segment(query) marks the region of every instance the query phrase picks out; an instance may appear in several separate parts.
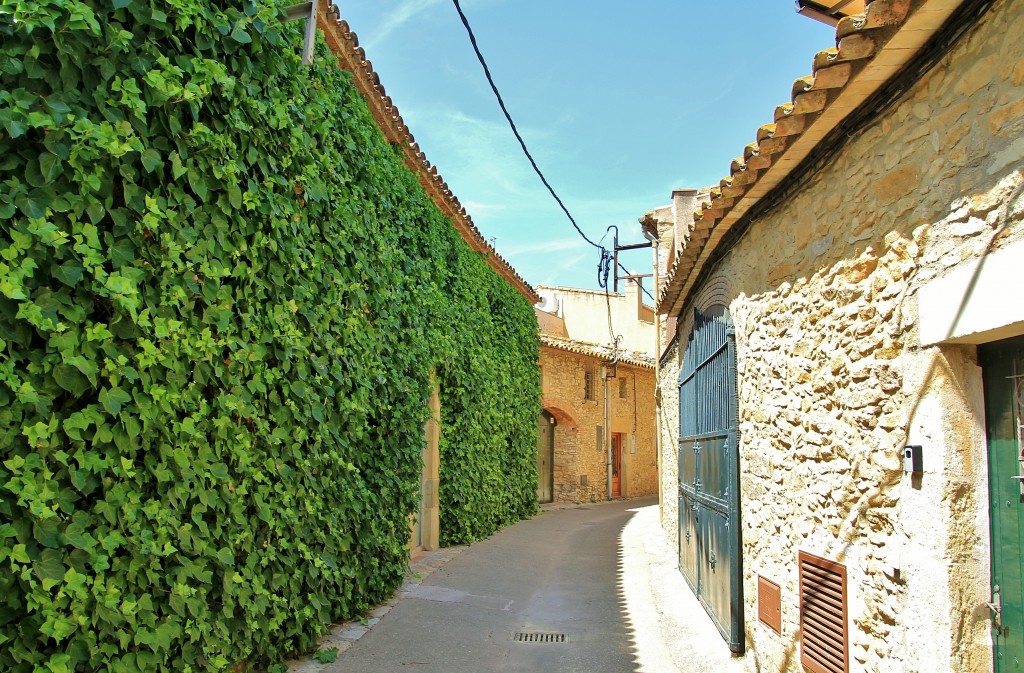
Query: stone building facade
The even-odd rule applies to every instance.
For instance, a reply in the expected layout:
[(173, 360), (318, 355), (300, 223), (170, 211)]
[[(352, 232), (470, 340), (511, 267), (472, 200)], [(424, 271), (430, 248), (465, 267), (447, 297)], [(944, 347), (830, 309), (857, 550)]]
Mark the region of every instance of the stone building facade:
[[(542, 406), (554, 419), (553, 502), (593, 502), (607, 499), (607, 441), (620, 441), (620, 485), (617, 497), (639, 497), (657, 493), (657, 465), (653, 420), (654, 398), (654, 364), (646, 358), (624, 357), (615, 365), (615, 377), (608, 379), (607, 391), (611, 410), (610, 427), (607, 431), (604, 416), (605, 381), (602, 377), (612, 353), (568, 341), (542, 337), (541, 346)], [(588, 378), (592, 381), (590, 399), (586, 391)]]
[[(793, 103), (781, 106), (720, 185), (704, 194), (690, 193), (698, 212), (680, 228), (675, 207), (650, 212), (643, 226), (660, 234), (664, 279), (658, 309), (673, 319), (660, 360), (663, 521), (680, 548), (681, 566), (701, 578), (692, 584), (727, 642), (752, 671), (976, 672), (1016, 670), (1014, 662), (1024, 662), (1024, 603), (1020, 571), (1021, 446), (1024, 409), (1024, 316), (1019, 269), (1024, 261), (1024, 4), (1010, 0), (978, 2), (874, 0), (863, 15), (839, 22), (836, 48), (816, 56), (813, 76), (796, 81)], [(702, 337), (719, 334), (727, 377), (702, 392), (695, 408), (687, 395)], [(712, 453), (724, 468), (724, 494), (717, 500), (691, 481)]]
[[(540, 502), (594, 502), (609, 498), (609, 466), (611, 462), (613, 497), (637, 497), (656, 494), (658, 487), (654, 408), (653, 309), (643, 305), (638, 289), (632, 282), (623, 294), (605, 297), (604, 292), (566, 288), (537, 287), (545, 301), (537, 311), (541, 343), (542, 417), (540, 421), (538, 449), (539, 497)], [(616, 334), (626, 334), (617, 352), (611, 348), (608, 336), (608, 313), (610, 309)], [(552, 455), (545, 463), (546, 451)]]

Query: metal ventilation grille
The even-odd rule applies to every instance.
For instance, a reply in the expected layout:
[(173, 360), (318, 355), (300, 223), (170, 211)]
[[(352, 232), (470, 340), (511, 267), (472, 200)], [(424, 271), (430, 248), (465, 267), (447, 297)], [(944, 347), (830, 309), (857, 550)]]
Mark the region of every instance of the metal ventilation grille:
[(800, 550), (798, 555), (800, 591), (800, 624), (802, 633), (801, 664), (812, 673), (849, 673), (849, 656), (847, 622), (847, 584), (846, 567)]
[(781, 611), (781, 590), (779, 585), (759, 575), (758, 580), (758, 619), (778, 634), (782, 634)]
[(564, 643), (568, 640), (566, 634), (560, 633), (517, 632), (513, 634), (512, 640), (516, 642), (537, 643)]

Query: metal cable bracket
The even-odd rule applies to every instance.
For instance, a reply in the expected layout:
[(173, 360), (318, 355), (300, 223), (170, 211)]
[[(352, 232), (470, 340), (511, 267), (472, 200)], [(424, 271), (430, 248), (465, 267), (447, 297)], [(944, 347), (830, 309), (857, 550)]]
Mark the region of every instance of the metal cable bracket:
[(310, 0), (312, 1), (289, 6), (284, 11), (284, 22), (286, 23), (305, 19), (307, 22), (302, 53), (302, 63), (307, 66), (312, 64), (317, 22), (318, 0)]

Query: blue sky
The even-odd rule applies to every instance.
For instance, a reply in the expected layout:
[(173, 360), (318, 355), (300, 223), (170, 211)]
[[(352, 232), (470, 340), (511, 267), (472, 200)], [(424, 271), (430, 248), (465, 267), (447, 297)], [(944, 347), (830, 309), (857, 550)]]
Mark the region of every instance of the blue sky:
[[(771, 121), (775, 105), (788, 101), (793, 80), (810, 73), (814, 53), (834, 45), (834, 29), (795, 13), (793, 0), (637, 0), (613, 3), (606, 0), (460, 0), (499, 89), (534, 158), (587, 235), (600, 240), (609, 225), (619, 225), (621, 244), (643, 241), (636, 220), (647, 210), (669, 203), (671, 189), (710, 186), (728, 174), (729, 164), (755, 137), (757, 126)], [(595, 288), (598, 253), (581, 239), (528, 165), (493, 96), (451, 0), (343, 0), (339, 7), (423, 151), (469, 211), (478, 228), (529, 283)], [(650, 272), (649, 251), (624, 254), (627, 268)]]

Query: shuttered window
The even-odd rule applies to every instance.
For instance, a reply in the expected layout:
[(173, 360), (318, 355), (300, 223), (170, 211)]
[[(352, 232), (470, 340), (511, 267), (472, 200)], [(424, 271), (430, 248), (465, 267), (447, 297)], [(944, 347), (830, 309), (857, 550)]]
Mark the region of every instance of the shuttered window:
[(802, 634), (801, 663), (810, 673), (847, 673), (849, 669), (849, 656), (847, 618), (847, 578), (845, 566), (805, 552), (800, 551), (798, 555), (800, 594), (800, 625)]
[(588, 365), (585, 367), (584, 388), (584, 400), (596, 400), (596, 373), (594, 365)]

